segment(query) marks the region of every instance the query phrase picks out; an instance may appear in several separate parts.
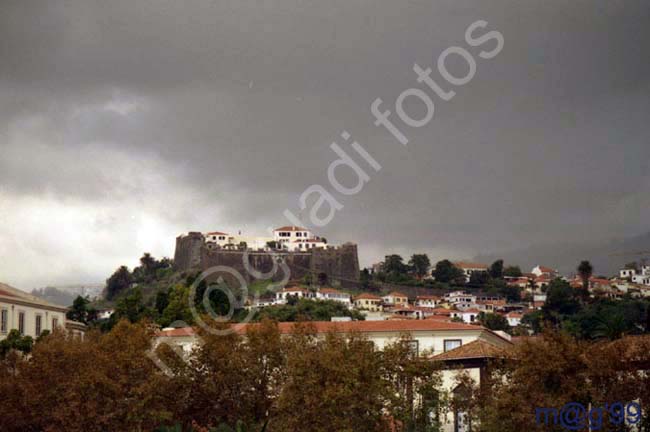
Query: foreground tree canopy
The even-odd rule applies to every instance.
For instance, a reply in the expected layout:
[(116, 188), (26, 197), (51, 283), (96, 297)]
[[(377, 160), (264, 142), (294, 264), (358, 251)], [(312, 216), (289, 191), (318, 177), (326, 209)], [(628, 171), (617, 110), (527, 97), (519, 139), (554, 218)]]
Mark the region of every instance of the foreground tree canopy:
[[(379, 353), (359, 334), (346, 338), (334, 333), (318, 339), (308, 323), (301, 323), (293, 335), (282, 338), (275, 323), (267, 321), (249, 329), (245, 336), (232, 333), (222, 337), (201, 331), (202, 344), (184, 362), (166, 345), (159, 346), (154, 355), (168, 366), (168, 376), (151, 361), (152, 329), (146, 324), (121, 321), (108, 333), (91, 332), (83, 341), (57, 331), (35, 342), (30, 356), (10, 349), (0, 362), (0, 430), (9, 432), (38, 431), (94, 432), (107, 431), (219, 431), (236, 430), (259, 431), (438, 431), (445, 414), (452, 409), (463, 409), (475, 430), (487, 432), (549, 430), (535, 423), (535, 407), (559, 407), (568, 402), (599, 404), (636, 400), (646, 407), (650, 402), (650, 378), (643, 372), (650, 367), (650, 340), (645, 337), (629, 337), (613, 342), (583, 343), (564, 333), (548, 332), (514, 347), (507, 358), (491, 364), (480, 386), (462, 374), (457, 375), (458, 385), (464, 389), (462, 398), (442, 392), (440, 366), (427, 359), (414, 357), (405, 338)], [(642, 426), (647, 430), (647, 413)]]

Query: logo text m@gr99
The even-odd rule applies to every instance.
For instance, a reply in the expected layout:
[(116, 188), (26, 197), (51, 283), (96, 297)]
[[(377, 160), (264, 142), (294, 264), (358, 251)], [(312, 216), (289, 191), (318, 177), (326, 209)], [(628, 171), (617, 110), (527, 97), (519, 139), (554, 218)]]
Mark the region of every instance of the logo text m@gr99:
[(621, 402), (607, 403), (602, 406), (590, 406), (586, 407), (583, 403), (571, 402), (566, 404), (558, 410), (557, 408), (545, 408), (539, 407), (535, 409), (536, 423), (548, 425), (558, 425), (568, 430), (575, 431), (587, 429), (597, 431), (602, 429), (605, 422), (614, 425), (635, 425), (639, 423), (642, 417), (642, 409), (639, 403), (631, 402), (625, 404)]

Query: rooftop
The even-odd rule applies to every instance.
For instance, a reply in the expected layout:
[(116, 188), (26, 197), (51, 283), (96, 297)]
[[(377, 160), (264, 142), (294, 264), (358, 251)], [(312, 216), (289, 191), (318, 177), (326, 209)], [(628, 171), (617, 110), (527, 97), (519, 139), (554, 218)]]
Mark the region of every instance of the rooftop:
[(482, 340), (476, 340), (459, 347), (432, 357), (433, 360), (459, 360), (466, 359), (489, 358), (506, 358), (510, 356), (509, 351)]
[(302, 227), (294, 226), (285, 226), (278, 228), (274, 229), (274, 231), (308, 231), (308, 229)]
[[(329, 332), (340, 333), (350, 333), (357, 332), (364, 333), (389, 332), (434, 331), (469, 331), (486, 330), (479, 326), (460, 323), (433, 320), (396, 320), (374, 321), (355, 321), (341, 322), (319, 321), (298, 323), (290, 322), (285, 322), (277, 323), (281, 334), (290, 334), (294, 332), (297, 324), (312, 326), (316, 333), (320, 334)], [(171, 329), (162, 330), (158, 332), (158, 336), (165, 337), (183, 337), (195, 335), (195, 329), (188, 327), (185, 328)], [(245, 334), (248, 329), (257, 327), (259, 324), (233, 324), (232, 327), (238, 334)]]

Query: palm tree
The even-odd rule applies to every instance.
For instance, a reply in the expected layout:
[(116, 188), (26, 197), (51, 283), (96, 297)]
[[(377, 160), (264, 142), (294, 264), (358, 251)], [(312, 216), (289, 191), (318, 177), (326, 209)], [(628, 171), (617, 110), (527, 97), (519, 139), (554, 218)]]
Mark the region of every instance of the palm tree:
[(583, 290), (582, 294), (584, 300), (589, 296), (589, 280), (593, 274), (593, 267), (590, 262), (585, 260), (581, 262), (577, 269), (579, 275), (582, 281), (583, 285)]
[(535, 279), (529, 279), (528, 283), (530, 288), (531, 288), (532, 294), (532, 302), (533, 308), (534, 310), (535, 296), (536, 287), (537, 285)]

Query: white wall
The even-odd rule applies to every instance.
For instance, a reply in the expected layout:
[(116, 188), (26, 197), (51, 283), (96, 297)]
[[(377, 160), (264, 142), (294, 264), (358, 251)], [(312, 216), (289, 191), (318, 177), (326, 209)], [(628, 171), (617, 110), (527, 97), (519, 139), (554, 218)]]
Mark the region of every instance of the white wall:
[(58, 326), (65, 327), (65, 313), (40, 308), (37, 306), (26, 306), (9, 303), (0, 300), (0, 310), (5, 309), (8, 311), (8, 328), (6, 333), (0, 333), (0, 340), (4, 340), (11, 329), (18, 329), (19, 312), (25, 312), (25, 328), (24, 335), (36, 338), (36, 316), (39, 315), (42, 317), (42, 322), (41, 331), (46, 330), (52, 331), (52, 318), (58, 319)]

